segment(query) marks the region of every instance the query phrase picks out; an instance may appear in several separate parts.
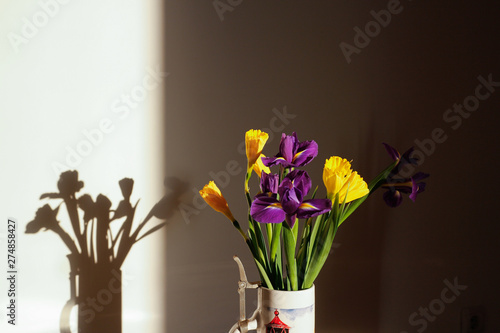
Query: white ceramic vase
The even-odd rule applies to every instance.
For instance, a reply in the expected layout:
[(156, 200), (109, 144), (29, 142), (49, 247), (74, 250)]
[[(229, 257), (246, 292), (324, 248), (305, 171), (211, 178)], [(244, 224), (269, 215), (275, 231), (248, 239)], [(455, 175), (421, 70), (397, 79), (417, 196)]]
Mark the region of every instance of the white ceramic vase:
[[(315, 329), (315, 287), (310, 288), (305, 290), (293, 291), (271, 290), (258, 285), (250, 283), (246, 280), (246, 276), (241, 262), (236, 256), (235, 259), (240, 268), (240, 278), (238, 291), (240, 295), (240, 320), (231, 328), (230, 333), (244, 333), (255, 330), (258, 333), (314, 333)], [(247, 319), (245, 313), (245, 289), (254, 289), (256, 288), (258, 292), (257, 308), (251, 317)]]

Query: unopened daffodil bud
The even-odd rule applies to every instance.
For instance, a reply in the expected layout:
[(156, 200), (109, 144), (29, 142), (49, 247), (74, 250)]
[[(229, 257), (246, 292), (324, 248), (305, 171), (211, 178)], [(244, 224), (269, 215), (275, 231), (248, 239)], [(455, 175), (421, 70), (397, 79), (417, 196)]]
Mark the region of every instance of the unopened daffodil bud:
[(229, 208), (226, 200), (221, 193), (221, 192), (217, 186), (214, 181), (210, 181), (209, 184), (205, 185), (203, 189), (199, 191), (200, 194), (205, 201), (216, 211), (222, 213), (229, 219), (233, 222), (235, 219), (232, 214)]

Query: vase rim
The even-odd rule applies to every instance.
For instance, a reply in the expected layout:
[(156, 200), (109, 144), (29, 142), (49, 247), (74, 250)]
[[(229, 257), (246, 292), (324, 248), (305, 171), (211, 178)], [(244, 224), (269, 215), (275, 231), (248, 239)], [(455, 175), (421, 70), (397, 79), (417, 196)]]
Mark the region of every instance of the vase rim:
[(312, 287), (311, 287), (307, 289), (295, 290), (297, 291), (288, 290), (270, 289), (263, 286), (260, 286), (260, 288), (267, 290), (265, 291), (274, 292), (292, 293), (305, 292), (310, 292), (315, 290), (315, 286), (313, 283)]

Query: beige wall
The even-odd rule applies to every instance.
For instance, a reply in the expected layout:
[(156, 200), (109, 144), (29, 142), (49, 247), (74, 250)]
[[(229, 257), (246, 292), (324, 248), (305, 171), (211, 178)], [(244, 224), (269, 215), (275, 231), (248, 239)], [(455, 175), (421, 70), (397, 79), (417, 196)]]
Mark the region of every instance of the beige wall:
[[(431, 174), (427, 191), (413, 204), (406, 198), (402, 207), (395, 210), (385, 207), (379, 192), (341, 227), (336, 240), (338, 244), (317, 281), (317, 332), (340, 332), (460, 332), (460, 309), (483, 304), (487, 314), (487, 333), (500, 330), (498, 290), (498, 219), (495, 211), (498, 161), (496, 145), (500, 91), (493, 92), (459, 125), (455, 120), (442, 118), (447, 110), (475, 93), (479, 75), (500, 82), (498, 59), (498, 5), (468, 1), (369, 1), (302, 2), (294, 1), (232, 1), (233, 6), (219, 17), (212, 1), (165, 1), (165, 49), (166, 67), (170, 74), (166, 87), (166, 172), (171, 177), (170, 192), (178, 199), (172, 207), (167, 243), (167, 326), (169, 332), (225, 332), (237, 318), (237, 269), (231, 258), (234, 253), (244, 258), (251, 280), (258, 277), (243, 242), (229, 223), (208, 208), (195, 210), (195, 189), (199, 189), (213, 177), (208, 172), (220, 173), (229, 165), (234, 169), (223, 192), (240, 220), (245, 219), (245, 204), (242, 189), (244, 156), (236, 150), (246, 130), (252, 128), (277, 129), (266, 149), (268, 156), (276, 152), (280, 131), (274, 110), (290, 114), (282, 131), (296, 131), (301, 139), (315, 139), (320, 147), (319, 157), (308, 167), (315, 183), (320, 185), (323, 160), (333, 154), (354, 160), (354, 166), (368, 180), (389, 162), (381, 143), (388, 142), (402, 150), (421, 141), (430, 139), (434, 129), (441, 128), (445, 136), (425, 158), (421, 169)], [(348, 62), (340, 47), (342, 42), (354, 45), (355, 27), (362, 28), (375, 18), (370, 12), (389, 8), (393, 12), (390, 22), (378, 32), (374, 30), (369, 45), (361, 45)], [(453, 281), (468, 288), (442, 309), (437, 308), (446, 280)], [(439, 313), (432, 322), (415, 316), (416, 324), (409, 321), (412, 314), (430, 305)], [(187, 212), (188, 218), (182, 216), (180, 210)]]
[[(0, 4), (0, 176), (0, 308), (0, 332), (47, 333), (58, 332), (62, 308), (70, 297), (68, 250), (53, 231), (25, 234), (26, 224), (34, 219), (37, 209), (48, 203), (55, 209), (59, 200), (40, 200), (40, 194), (56, 191), (60, 172), (75, 168), (86, 185), (77, 195), (90, 194), (95, 200), (100, 192), (107, 196), (115, 208), (122, 197), (118, 181), (125, 177), (133, 178), (135, 183), (131, 201), (141, 200), (136, 212), (137, 224), (163, 195), (162, 138), (162, 107), (161, 102), (163, 77), (153, 89), (149, 72), (161, 65), (161, 37), (158, 29), (160, 1), (133, 1), (107, 0), (103, 1), (33, 0), (20, 1), (2, 0)], [(166, 281), (162, 271), (165, 260), (163, 248), (165, 233), (158, 232), (133, 247), (123, 266), (123, 333), (141, 332), (164, 333), (163, 303)], [(17, 219), (17, 259), (18, 263), (17, 296), (18, 318), (15, 326), (7, 323), (8, 282), (6, 278), (7, 252), (7, 218)], [(135, 108), (125, 115), (121, 96), (142, 93), (145, 76), (150, 87), (145, 95), (135, 101)], [(62, 227), (74, 238), (64, 204), (57, 215)], [(76, 327), (77, 312), (71, 319), (71, 327)], [(113, 222), (112, 229), (122, 222)]]

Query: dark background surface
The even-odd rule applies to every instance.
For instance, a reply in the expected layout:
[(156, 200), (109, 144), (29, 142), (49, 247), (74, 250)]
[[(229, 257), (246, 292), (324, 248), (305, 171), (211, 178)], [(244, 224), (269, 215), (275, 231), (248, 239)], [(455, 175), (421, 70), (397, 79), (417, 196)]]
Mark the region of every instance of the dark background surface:
[[(297, 132), (300, 140), (313, 139), (319, 143), (319, 157), (306, 168), (317, 185), (323, 190), (321, 175), (324, 160), (334, 154), (353, 160), (353, 167), (369, 181), (390, 161), (380, 143), (388, 142), (402, 151), (419, 142), (427, 142), (421, 170), (430, 173), (427, 190), (413, 203), (407, 199), (399, 209), (390, 209), (384, 205), (381, 192), (373, 196), (339, 229), (335, 247), (316, 283), (316, 310), (317, 332), (444, 332), (460, 332), (460, 312), (467, 307), (483, 306), (486, 314), (486, 332), (500, 332), (499, 268), (498, 167), (499, 87), (459, 124), (443, 119), (446, 111), (475, 93), (479, 75), (500, 82), (498, 4), (492, 1), (401, 1), (390, 21), (347, 61), (339, 45), (343, 42), (354, 45), (355, 27), (362, 29), (374, 18), (370, 11), (386, 10), (392, 1), (346, 1), (324, 2), (243, 1), (222, 14), (222, 21), (211, 1), (166, 1), (164, 23), (166, 68), (171, 74), (166, 85), (166, 172), (173, 180), (179, 199), (177, 208), (169, 226), (167, 244), (167, 332), (225, 332), (238, 319), (237, 268), (232, 259), (234, 253), (243, 259), (251, 281), (259, 278), (244, 243), (225, 217), (200, 206), (196, 192), (233, 162), (235, 172), (219, 185), (238, 219), (244, 222), (246, 213), (243, 185), (245, 158), (236, 148), (244, 139), (245, 131), (252, 128), (272, 129), (273, 134), (264, 151), (266, 155), (276, 154), (281, 132)], [(432, 320), (409, 321), (413, 313), (438, 303), (447, 281), (455, 281), (468, 287), (435, 315)], [(285, 109), (293, 116), (282, 128), (272, 118)], [(436, 127), (442, 129), (441, 143), (428, 144)]]

